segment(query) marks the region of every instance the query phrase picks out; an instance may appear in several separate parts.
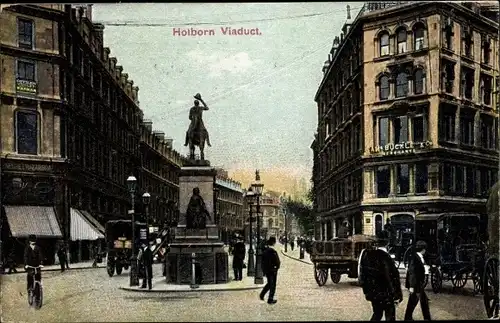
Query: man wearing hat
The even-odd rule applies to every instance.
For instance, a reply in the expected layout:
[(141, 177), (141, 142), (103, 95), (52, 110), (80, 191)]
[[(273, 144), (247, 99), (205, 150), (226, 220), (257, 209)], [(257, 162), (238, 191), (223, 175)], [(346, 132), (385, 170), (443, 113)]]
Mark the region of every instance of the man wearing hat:
[(342, 238), (344, 239), (348, 238), (351, 234), (350, 233), (350, 228), (349, 223), (346, 219), (345, 221), (343, 221), (342, 227), (339, 229), (338, 234), (338, 238)]
[(237, 239), (236, 243), (234, 244), (232, 252), (233, 256), (233, 263), (232, 265), (234, 273), (234, 277), (235, 281), (242, 280), (244, 262), (246, 251), (245, 245), (242, 237), (238, 235), (236, 239)]
[[(29, 235), (28, 242), (29, 242), (25, 249), (24, 254), (24, 262), (25, 268), (28, 273), (27, 278), (27, 289), (28, 291), (32, 288), (33, 284), (33, 277), (32, 272), (34, 269), (29, 267), (38, 267), (42, 265), (42, 260), (43, 260), (40, 248), (36, 244), (36, 235)], [(37, 270), (35, 273), (35, 278), (37, 281), (41, 281), (41, 270)]]
[(358, 271), (359, 282), (363, 289), (363, 292), (367, 300), (371, 302), (373, 310), (371, 321), (380, 321), (384, 315), (387, 321), (395, 321), (395, 304), (402, 302), (403, 298), (400, 281), (399, 272), (395, 265), (395, 263), (387, 252), (385, 248), (387, 241), (379, 238), (375, 244), (375, 248), (366, 249), (362, 251), (359, 258)]
[(405, 321), (409, 321), (413, 320), (413, 313), (419, 301), (421, 308), (424, 320), (431, 320), (428, 298), (424, 288), (426, 277), (425, 278), (426, 272), (424, 256), (426, 251), (427, 245), (424, 241), (417, 241), (415, 247), (415, 252), (413, 256), (410, 260), (407, 272), (405, 285), (409, 290), (410, 293), (405, 314)]
[[(142, 283), (141, 288), (146, 288), (146, 282), (150, 291), (152, 288), (152, 284), (153, 270), (152, 272), (153, 263), (154, 259), (152, 251), (150, 246), (146, 245), (146, 243), (142, 243), (140, 252), (138, 257), (143, 266), (143, 279)], [(149, 244), (152, 245), (154, 241), (150, 241)]]

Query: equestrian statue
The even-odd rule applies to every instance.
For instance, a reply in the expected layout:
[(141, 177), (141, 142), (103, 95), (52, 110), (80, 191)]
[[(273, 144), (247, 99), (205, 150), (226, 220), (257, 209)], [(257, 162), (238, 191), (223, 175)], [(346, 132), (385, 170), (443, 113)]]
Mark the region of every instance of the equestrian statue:
[[(195, 159), (195, 147), (198, 146), (200, 151), (200, 159), (204, 161), (204, 155), (205, 141), (210, 148), (211, 146), (208, 132), (206, 129), (202, 117), (203, 111), (209, 110), (208, 106), (204, 102), (199, 93), (198, 93), (193, 97), (195, 98), (194, 105), (190, 110), (189, 114), (189, 118), (191, 121), (188, 129), (186, 133), (186, 137), (184, 146), (189, 146), (190, 153), (189, 158), (193, 160)], [(204, 106), (200, 106), (200, 100), (203, 105)]]

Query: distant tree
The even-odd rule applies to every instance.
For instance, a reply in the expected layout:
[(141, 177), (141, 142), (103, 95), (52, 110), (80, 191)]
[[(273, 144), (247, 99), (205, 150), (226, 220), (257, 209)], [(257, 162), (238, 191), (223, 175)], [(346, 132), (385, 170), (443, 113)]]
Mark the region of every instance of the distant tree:
[(300, 201), (289, 200), (285, 205), (288, 215), (293, 214), (297, 220), (298, 225), (302, 228), (303, 232), (309, 232), (314, 229), (315, 217), (313, 211), (312, 206)]

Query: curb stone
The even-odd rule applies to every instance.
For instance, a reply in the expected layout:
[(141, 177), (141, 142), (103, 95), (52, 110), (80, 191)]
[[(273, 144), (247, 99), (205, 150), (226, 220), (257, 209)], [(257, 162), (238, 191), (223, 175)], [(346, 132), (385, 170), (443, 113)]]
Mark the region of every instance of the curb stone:
[(282, 250), (281, 251), (282, 255), (283, 255), (293, 260), (301, 262), (309, 265), (313, 265), (314, 264), (309, 261), (303, 260), (289, 255)]

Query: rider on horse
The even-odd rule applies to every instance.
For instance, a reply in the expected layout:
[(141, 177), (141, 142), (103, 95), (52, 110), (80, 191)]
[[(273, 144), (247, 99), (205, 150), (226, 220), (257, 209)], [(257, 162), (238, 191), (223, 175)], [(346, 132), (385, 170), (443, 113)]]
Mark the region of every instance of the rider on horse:
[(189, 118), (191, 122), (187, 132), (186, 133), (186, 137), (184, 146), (188, 146), (189, 142), (189, 138), (193, 138), (193, 132), (197, 131), (201, 138), (202, 131), (205, 136), (207, 141), (207, 145), (210, 147), (211, 146), (209, 138), (208, 133), (203, 123), (202, 114), (204, 110), (208, 110), (208, 108), (204, 103), (204, 106), (200, 106), (198, 100), (194, 100), (194, 106), (190, 110), (189, 114)]

